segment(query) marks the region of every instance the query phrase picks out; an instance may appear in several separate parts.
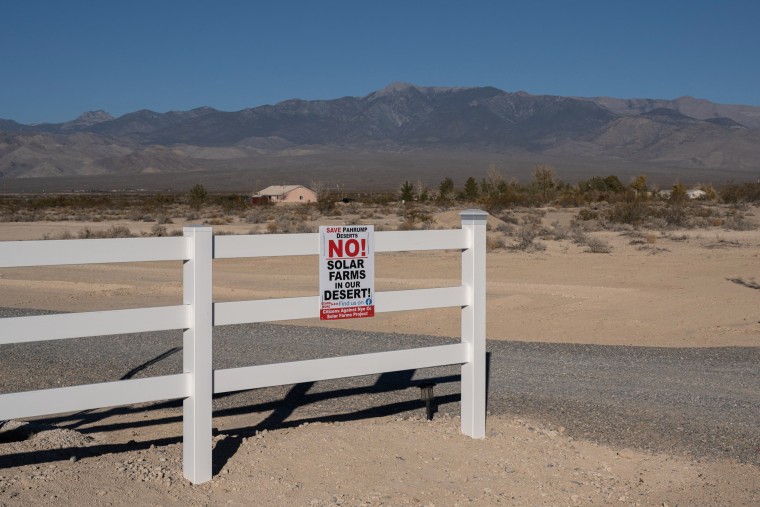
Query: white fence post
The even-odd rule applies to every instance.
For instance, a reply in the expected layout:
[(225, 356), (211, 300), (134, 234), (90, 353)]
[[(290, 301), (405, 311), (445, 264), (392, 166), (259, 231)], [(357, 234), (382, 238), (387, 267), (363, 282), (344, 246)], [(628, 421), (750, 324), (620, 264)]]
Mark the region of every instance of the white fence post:
[(183, 266), (183, 299), (189, 313), (189, 327), (184, 330), (183, 343), (183, 372), (188, 375), (188, 397), (183, 400), (183, 470), (185, 478), (196, 484), (210, 480), (212, 476), (212, 396), (213, 392), (212, 343), (213, 310), (212, 305), (212, 269), (213, 239), (211, 227), (192, 226), (183, 228), (184, 236), (190, 239), (188, 257)]
[(470, 346), (469, 361), (461, 366), (461, 432), (474, 438), (485, 438), (486, 386), (485, 300), (486, 288), (486, 236), (487, 212), (469, 209), (461, 212), (462, 228), (467, 233), (468, 247), (462, 254), (462, 284), (468, 288), (468, 304), (462, 308), (461, 318), (462, 334), (462, 342)]

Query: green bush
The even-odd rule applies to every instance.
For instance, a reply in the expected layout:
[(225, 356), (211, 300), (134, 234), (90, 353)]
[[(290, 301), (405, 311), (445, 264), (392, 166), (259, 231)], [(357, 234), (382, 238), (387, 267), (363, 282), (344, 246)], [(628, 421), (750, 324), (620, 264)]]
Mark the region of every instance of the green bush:
[(197, 211), (201, 208), (206, 201), (208, 197), (208, 193), (205, 187), (200, 184), (195, 184), (190, 190), (188, 194), (188, 203), (190, 207)]

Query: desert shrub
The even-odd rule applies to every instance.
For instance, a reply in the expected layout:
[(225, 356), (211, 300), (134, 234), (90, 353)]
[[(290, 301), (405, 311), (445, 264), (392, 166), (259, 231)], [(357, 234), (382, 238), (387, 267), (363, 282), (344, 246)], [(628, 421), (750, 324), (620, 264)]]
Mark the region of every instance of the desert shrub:
[(503, 242), (501, 239), (492, 237), (493, 236), (486, 236), (486, 252), (492, 252), (502, 247), (503, 247)]
[(399, 197), (401, 201), (405, 202), (409, 202), (413, 201), (414, 197), (414, 186), (407, 180), (401, 184), (399, 191)]
[(685, 242), (689, 240), (690, 239), (688, 235), (685, 234), (677, 235), (670, 234), (665, 236), (668, 239), (672, 241), (679, 242)]
[(580, 181), (577, 186), (580, 192), (582, 192), (589, 202), (601, 200), (610, 200), (610, 197), (616, 194), (623, 194), (626, 190), (625, 186), (616, 175), (611, 175), (606, 177), (594, 177), (586, 181)]
[(519, 218), (515, 216), (512, 212), (506, 212), (499, 215), (498, 218), (504, 222), (508, 224), (518, 225), (520, 222)]
[(301, 221), (295, 220), (289, 220), (280, 223), (279, 230), (280, 233), (290, 234), (297, 233), (310, 233), (317, 232), (318, 229), (305, 223)]
[(417, 224), (413, 219), (409, 218), (406, 218), (402, 220), (398, 226), (397, 230), (402, 231), (407, 231), (416, 230), (417, 228)]
[(607, 209), (605, 218), (610, 222), (628, 224), (636, 226), (641, 225), (647, 221), (651, 216), (652, 211), (650, 203), (642, 199), (633, 199), (613, 204)]
[(112, 226), (107, 229), (102, 231), (94, 231), (88, 227), (84, 228), (77, 233), (77, 239), (92, 239), (115, 238), (126, 238), (133, 237), (130, 229), (124, 226)]
[(246, 200), (242, 195), (236, 194), (226, 194), (224, 195), (215, 196), (212, 201), (215, 204), (220, 206), (224, 213), (229, 214), (233, 212), (245, 209), (247, 205)]
[(407, 230), (428, 229), (433, 228), (435, 221), (431, 214), (416, 208), (406, 208), (401, 211), (402, 220), (398, 227), (398, 230)]
[(591, 237), (583, 230), (579, 228), (573, 228), (570, 235), (573, 243), (580, 246), (586, 246)]
[(158, 224), (156, 224), (152, 226), (150, 235), (152, 236), (159, 237), (164, 237), (168, 235), (168, 234), (167, 230), (165, 226)]
[(732, 182), (727, 184), (720, 190), (719, 195), (722, 201), (729, 204), (752, 202), (760, 202), (760, 182), (733, 183)]
[(689, 216), (688, 208), (683, 199), (685, 199), (685, 191), (683, 198), (673, 199), (673, 195), (677, 192), (674, 191), (671, 195), (671, 200), (665, 205), (659, 208), (653, 215), (664, 220), (668, 226), (674, 226), (678, 227), (687, 225)]
[(199, 210), (203, 205), (206, 201), (208, 197), (208, 193), (205, 187), (198, 183), (191, 188), (188, 193), (188, 205), (195, 210)]
[(561, 226), (557, 220), (551, 224), (552, 227), (550, 231), (551, 237), (555, 240), (559, 241), (563, 240), (568, 239), (570, 234), (569, 230), (565, 227)]
[(560, 196), (556, 198), (554, 202), (561, 207), (578, 207), (583, 205), (588, 202), (586, 196), (575, 188), (569, 188), (564, 190)]
[(576, 216), (578, 220), (586, 221), (595, 220), (599, 219), (599, 213), (595, 210), (590, 209), (584, 208), (580, 210)]
[(60, 233), (53, 235), (47, 233), (43, 234), (43, 240), (67, 240), (74, 239), (74, 235), (69, 231), (67, 230)]
[(522, 224), (529, 224), (540, 225), (544, 216), (546, 215), (546, 210), (540, 209), (530, 209), (532, 210), (527, 210), (522, 219)]
[(753, 224), (744, 219), (742, 216), (736, 215), (731, 215), (733, 216), (728, 216), (722, 224), (723, 228), (730, 230), (743, 231), (755, 230), (757, 227)]
[(611, 245), (603, 239), (596, 237), (589, 237), (586, 243), (587, 249), (586, 251), (590, 253), (611, 253), (612, 249)]
[(513, 250), (517, 250), (529, 252), (537, 252), (546, 250), (546, 245), (540, 241), (536, 241), (537, 234), (536, 227), (529, 224), (527, 224), (520, 228), (517, 234), (518, 243), (510, 246), (509, 248)]
[(244, 219), (246, 223), (251, 224), (255, 224), (262, 223), (262, 221), (264, 221), (263, 217), (258, 213), (254, 212), (250, 212), (246, 214)]

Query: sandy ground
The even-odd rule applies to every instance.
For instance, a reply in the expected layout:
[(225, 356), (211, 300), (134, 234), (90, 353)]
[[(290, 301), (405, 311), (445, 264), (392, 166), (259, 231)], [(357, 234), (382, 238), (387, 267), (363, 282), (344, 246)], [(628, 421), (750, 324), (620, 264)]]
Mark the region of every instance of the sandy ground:
[[(242, 505), (371, 506), (544, 505), (549, 506), (602, 505), (681, 506), (756, 505), (760, 499), (760, 472), (752, 466), (726, 462), (698, 462), (677, 456), (648, 454), (628, 449), (613, 449), (565, 436), (562, 428), (548, 428), (527, 420), (491, 416), (487, 439), (473, 440), (460, 434), (458, 418), (437, 417), (432, 423), (418, 419), (383, 418), (347, 423), (305, 425), (238, 438), (221, 431), (215, 438), (216, 453), (230, 456), (218, 464), (214, 480), (194, 487), (181, 478), (182, 449), (178, 442), (155, 445), (140, 437), (176, 437), (181, 431), (180, 422), (149, 432), (141, 428), (136, 438), (131, 430), (87, 435), (61, 429), (40, 432), (29, 441), (0, 445), (0, 464), (4, 454), (35, 455), (33, 451), (48, 450), (49, 457), (33, 463), (0, 470), (0, 503), (6, 505)], [(107, 453), (90, 455), (89, 450), (105, 443), (116, 445)], [(137, 440), (137, 444), (123, 445), (129, 440)]]
[[(127, 504), (384, 505), (757, 505), (760, 501), (760, 471), (750, 466), (727, 462), (700, 463), (683, 456), (651, 455), (571, 440), (558, 428), (541, 428), (541, 423), (490, 416), (487, 440), (473, 441), (458, 434), (458, 421), (442, 418), (433, 422), (383, 419), (282, 429), (245, 440), (208, 484), (191, 488), (181, 477), (181, 447), (178, 443), (100, 453), (70, 463), (66, 455), (32, 464), (0, 468), (0, 506), (44, 503), (116, 505)], [(760, 231), (707, 230), (649, 231), (644, 248), (619, 232), (592, 232), (613, 246), (610, 254), (593, 254), (567, 240), (542, 240), (548, 249), (534, 253), (498, 249), (488, 254), (487, 331), (488, 339), (669, 347), (759, 346), (760, 340), (757, 284)], [(181, 265), (177, 263), (138, 264), (0, 269), (0, 306), (73, 311), (181, 304)], [(215, 301), (224, 301), (317, 294), (316, 257), (305, 258), (214, 261)], [(376, 290), (390, 290), (459, 285), (460, 264), (457, 252), (382, 254), (376, 258)], [(455, 309), (395, 313), (332, 325), (355, 329), (458, 337), (460, 313)], [(111, 223), (66, 224), (58, 223), (0, 224), (0, 240), (38, 239), (67, 227), (74, 232), (83, 227), (107, 228)], [(0, 444), (0, 456), (81, 445), (81, 434), (69, 435), (78, 442), (59, 445), (40, 434), (30, 441)], [(140, 432), (143, 440), (181, 436), (180, 426)], [(94, 443), (118, 445), (129, 440), (128, 434), (93, 434)], [(455, 227), (459, 221), (456, 211), (435, 216), (438, 227)], [(556, 210), (544, 217), (544, 223), (569, 220), (570, 213)], [(227, 226), (227, 230), (247, 233), (251, 226)], [(305, 319), (292, 324), (321, 325), (317, 320)]]

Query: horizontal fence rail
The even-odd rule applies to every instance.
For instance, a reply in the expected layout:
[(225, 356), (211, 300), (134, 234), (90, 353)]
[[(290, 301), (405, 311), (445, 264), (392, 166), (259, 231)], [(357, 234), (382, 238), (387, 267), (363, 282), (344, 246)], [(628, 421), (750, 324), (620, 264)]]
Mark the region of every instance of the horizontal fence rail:
[(469, 349), (466, 345), (460, 343), (450, 345), (374, 353), (273, 364), (216, 370), (214, 376), (214, 392), (219, 393), (316, 381), (415, 369), (466, 363), (468, 359)]
[(185, 237), (172, 237), (168, 238), (128, 238), (106, 239), (88, 239), (84, 245), (79, 240), (53, 240), (4, 242), (0, 244), (0, 268), (59, 265), (160, 261), (183, 260), (188, 258), (188, 243)]
[(187, 307), (183, 305), (174, 306), (105, 311), (14, 317), (0, 319), (0, 345), (4, 344), (63, 339), (92, 336), (100, 336), (188, 328), (189, 316)]
[(0, 401), (3, 405), (0, 418), (7, 419), (41, 416), (58, 413), (87, 410), (130, 404), (135, 404), (182, 398), (188, 395), (187, 385), (188, 375), (183, 374), (138, 379), (134, 379), (58, 388), (0, 395)]
[(212, 475), (212, 394), (272, 386), (456, 364), (462, 364), (462, 432), (476, 439), (485, 436), (485, 245), (486, 213), (475, 209), (462, 212), (462, 229), (428, 231), (378, 232), (375, 236), (375, 252), (458, 250), (462, 252), (462, 281), (460, 286), (379, 292), (374, 295), (376, 313), (451, 307), (461, 307), (462, 335), (458, 344), (218, 370), (212, 370), (211, 346), (212, 326), (312, 318), (319, 317), (319, 296), (212, 303), (212, 259), (314, 255), (319, 251), (319, 234), (212, 236), (211, 227), (186, 227), (183, 237), (0, 242), (0, 268), (60, 265), (165, 261), (183, 261), (183, 304), (174, 306), (0, 318), (0, 345), (82, 337), (184, 329), (182, 374), (4, 394), (0, 394), (0, 420), (183, 398), (183, 468), (185, 477), (194, 483), (206, 482)]

